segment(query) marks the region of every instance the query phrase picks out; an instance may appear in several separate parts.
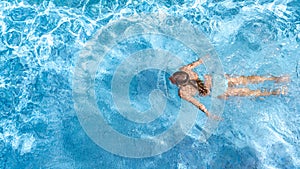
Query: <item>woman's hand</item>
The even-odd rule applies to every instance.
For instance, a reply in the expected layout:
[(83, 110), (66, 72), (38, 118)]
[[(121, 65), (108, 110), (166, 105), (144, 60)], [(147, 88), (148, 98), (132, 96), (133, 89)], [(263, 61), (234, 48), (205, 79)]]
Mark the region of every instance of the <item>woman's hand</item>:
[(215, 115), (214, 115), (208, 112), (206, 112), (207, 117), (214, 120), (219, 121), (223, 120), (224, 119), (219, 116)]

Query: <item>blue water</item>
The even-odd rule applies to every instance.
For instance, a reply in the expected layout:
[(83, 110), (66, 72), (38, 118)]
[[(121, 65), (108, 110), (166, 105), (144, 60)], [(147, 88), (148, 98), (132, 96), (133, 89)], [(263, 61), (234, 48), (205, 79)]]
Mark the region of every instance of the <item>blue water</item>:
[[(296, 0), (259, 0), (255, 1), (225, 0), (195, 1), (191, 0), (161, 1), (103, 1), (85, 0), (81, 1), (71, 0), (67, 1), (16, 0), (14, 1), (0, 1), (0, 169), (41, 168), (177, 168), (183, 169), (198, 168), (300, 168), (300, 97), (299, 82), (300, 70), (300, 2)], [(217, 129), (205, 143), (197, 139), (205, 118), (200, 111), (195, 127), (182, 141), (169, 151), (153, 157), (133, 159), (112, 154), (102, 149), (89, 138), (80, 125), (74, 106), (72, 91), (72, 80), (78, 55), (85, 45), (98, 31), (109, 23), (120, 18), (142, 13), (157, 12), (159, 9), (172, 16), (183, 17), (203, 33), (214, 47), (227, 74), (238, 75), (290, 75), (291, 81), (288, 85), (289, 92), (287, 96), (275, 96), (255, 98), (231, 98), (226, 101), (224, 111), (222, 115), (223, 119), (219, 124)], [(132, 137), (139, 137), (143, 134), (154, 135), (163, 131), (173, 124), (172, 118), (167, 115), (149, 125), (141, 125), (133, 132), (135, 125), (113, 112), (110, 114), (104, 114), (108, 122), (117, 129), (121, 123), (129, 128), (119, 131)], [(139, 86), (140, 82), (145, 83), (144, 75), (152, 76), (155, 82), (157, 70), (139, 73), (131, 83), (131, 101), (141, 112), (150, 107), (149, 103), (144, 101), (149, 93), (136, 94), (134, 88), (139, 87), (143, 90), (152, 90), (152, 86)], [(180, 102), (174, 86), (168, 84), (169, 94), (173, 101), (169, 103), (179, 107)], [(260, 87), (277, 88), (280, 84), (266, 83)], [(107, 56), (107, 63), (119, 63)], [(97, 95), (100, 106), (101, 104), (101, 95)], [(103, 85), (100, 80), (96, 80), (97, 85)], [(99, 68), (98, 75), (105, 74)], [(166, 93), (165, 87), (159, 89)]]

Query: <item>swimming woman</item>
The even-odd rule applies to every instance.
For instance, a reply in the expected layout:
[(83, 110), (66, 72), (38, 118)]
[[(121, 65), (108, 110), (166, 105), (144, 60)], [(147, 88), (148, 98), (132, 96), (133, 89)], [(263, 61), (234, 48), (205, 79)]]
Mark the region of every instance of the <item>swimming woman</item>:
[[(209, 95), (211, 90), (212, 82), (212, 78), (209, 74), (204, 76), (204, 82), (200, 80), (197, 73), (193, 71), (193, 69), (203, 63), (203, 59), (198, 59), (198, 60), (190, 64), (184, 66), (180, 68), (180, 71), (175, 72), (169, 79), (172, 83), (178, 86), (179, 90), (178, 94), (181, 98), (186, 100), (186, 101), (190, 102), (206, 114), (206, 116), (216, 119), (220, 119), (213, 115), (207, 110), (203, 104), (201, 104), (197, 99), (193, 98), (198, 94), (203, 97)], [(225, 76), (228, 82), (228, 87), (226, 92), (217, 97), (221, 99), (226, 99), (231, 96), (264, 96), (286, 94), (287, 92), (285, 86), (280, 89), (278, 89), (271, 91), (252, 90), (248, 88), (237, 88), (234, 86), (242, 85), (246, 86), (248, 84), (254, 84), (261, 83), (268, 80), (270, 81), (274, 81), (277, 83), (290, 81), (288, 76), (277, 77), (271, 76), (272, 77), (252, 76), (246, 76), (232, 77), (226, 74)], [(210, 56), (207, 55), (206, 58)]]

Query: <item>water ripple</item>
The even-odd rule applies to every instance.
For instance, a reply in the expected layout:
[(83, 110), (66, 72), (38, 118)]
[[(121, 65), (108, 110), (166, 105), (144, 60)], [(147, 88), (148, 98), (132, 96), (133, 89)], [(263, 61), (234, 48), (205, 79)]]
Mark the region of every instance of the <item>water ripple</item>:
[[(88, 165), (95, 168), (99, 166), (121, 168), (125, 166), (154, 168), (158, 166), (168, 168), (182, 167), (195, 168), (200, 163), (204, 166), (210, 166), (219, 168), (233, 166), (256, 168), (299, 168), (300, 164), (299, 147), (300, 129), (299, 102), (299, 80), (300, 8), (300, 0), (260, 0), (256, 1), (228, 0), (210, 0), (206, 1), (190, 0), (162, 1), (147, 0), (141, 1), (113, 0), (72, 0), (68, 1), (54, 0), (27, 0), (23, 1), (0, 1), (0, 151), (0, 168), (15, 168), (26, 167), (33, 168), (48, 167), (83, 168)], [(76, 54), (95, 33), (100, 28), (113, 20), (139, 13), (152, 12), (162, 10), (172, 15), (184, 17), (207, 36), (215, 46), (225, 67), (226, 72), (234, 74), (265, 74), (272, 73), (278, 75), (286, 73), (291, 75), (293, 81), (289, 85), (291, 95), (284, 97), (246, 100), (242, 99), (228, 100), (224, 120), (215, 136), (210, 139), (208, 144), (200, 144), (194, 138), (196, 134), (192, 132), (188, 138), (169, 152), (159, 157), (138, 160), (125, 159), (111, 155), (95, 146), (86, 136), (75, 117), (71, 94), (71, 78)]]

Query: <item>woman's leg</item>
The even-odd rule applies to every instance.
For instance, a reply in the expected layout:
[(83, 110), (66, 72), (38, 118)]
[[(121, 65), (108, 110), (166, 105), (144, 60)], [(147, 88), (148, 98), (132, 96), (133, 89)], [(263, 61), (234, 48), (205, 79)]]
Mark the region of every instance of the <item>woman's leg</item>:
[(248, 76), (230, 77), (229, 75), (225, 75), (228, 81), (228, 86), (230, 87), (240, 85), (254, 84), (261, 83), (268, 80), (269, 81), (275, 81), (277, 83), (284, 82), (288, 82), (289, 80), (289, 76), (285, 76), (277, 77), (273, 76), (269, 77), (257, 76)]
[(226, 92), (222, 95), (221, 95), (218, 97), (222, 99), (226, 99), (230, 96), (242, 96), (240, 97), (247, 96), (256, 96), (254, 97), (263, 96), (278, 95), (283, 94), (283, 95), (287, 94), (287, 88), (288, 87), (284, 86), (280, 89), (276, 89), (271, 91), (251, 90), (248, 88), (228, 88)]

